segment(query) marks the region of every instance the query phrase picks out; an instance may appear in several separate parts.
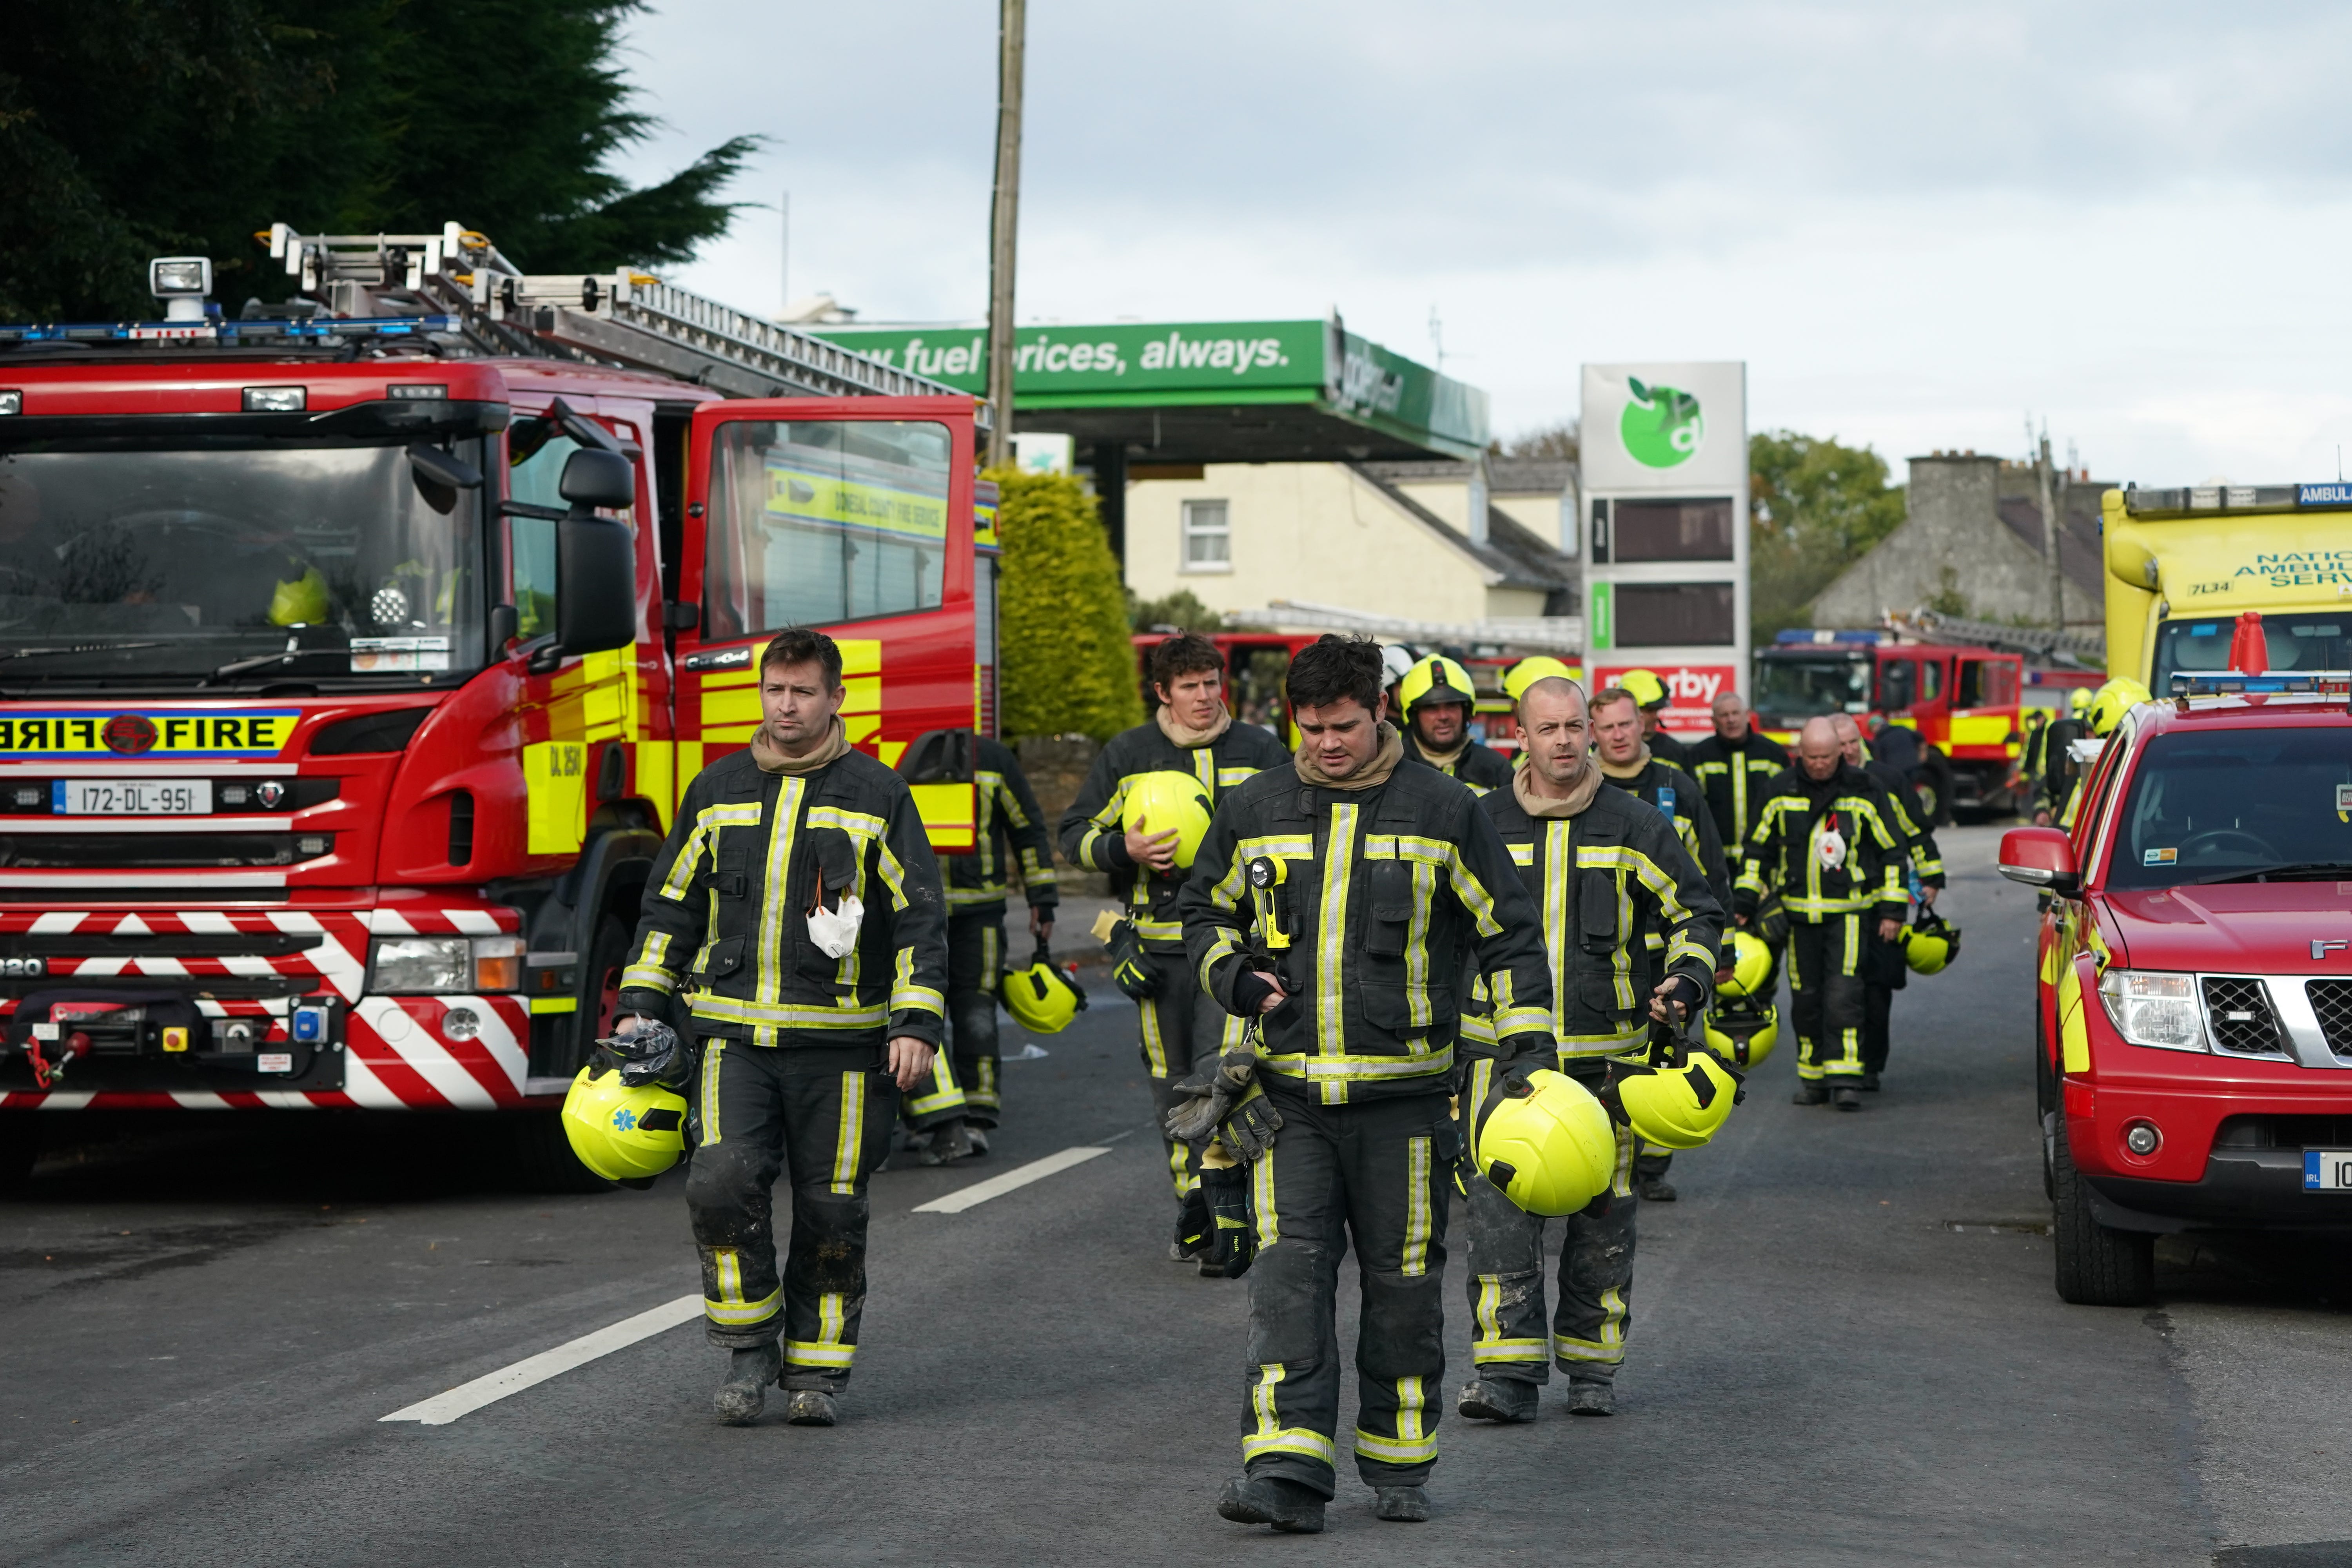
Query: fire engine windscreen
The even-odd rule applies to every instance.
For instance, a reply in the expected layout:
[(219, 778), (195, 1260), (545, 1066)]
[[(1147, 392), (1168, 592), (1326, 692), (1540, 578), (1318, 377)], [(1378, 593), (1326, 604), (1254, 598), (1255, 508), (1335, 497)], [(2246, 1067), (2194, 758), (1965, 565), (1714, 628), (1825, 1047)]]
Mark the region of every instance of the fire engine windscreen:
[(2303, 876), (2352, 880), (2352, 731), (2342, 727), (2168, 732), (2152, 739), (2134, 774), (2120, 824), (2106, 886), (2123, 889)]
[[(2263, 623), (2270, 672), (2281, 674), (2315, 670), (2343, 670), (2352, 667), (2352, 612), (2264, 613)], [(2168, 695), (2175, 673), (2220, 671), (2229, 668), (2235, 616), (2168, 619), (2158, 627), (2151, 690)]]
[[(483, 642), (481, 490), (444, 485), (397, 445), (173, 448), (60, 444), (0, 453), (0, 658), (12, 684), (105, 679), (289, 680), (409, 684), (422, 675), (478, 668)], [(479, 442), (460, 441), (448, 456), (478, 472)]]
[(1787, 727), (1808, 717), (1841, 712), (1862, 713), (1869, 710), (1872, 662), (1868, 656), (1836, 656), (1818, 658), (1768, 658), (1758, 661), (1753, 708), (1768, 727)]
[(707, 542), (704, 619), (707, 638), (749, 636), (797, 625), (823, 625), (933, 609), (941, 605), (949, 531), (948, 501), (951, 446), (948, 427), (932, 421), (732, 421), (719, 426), (714, 437)]

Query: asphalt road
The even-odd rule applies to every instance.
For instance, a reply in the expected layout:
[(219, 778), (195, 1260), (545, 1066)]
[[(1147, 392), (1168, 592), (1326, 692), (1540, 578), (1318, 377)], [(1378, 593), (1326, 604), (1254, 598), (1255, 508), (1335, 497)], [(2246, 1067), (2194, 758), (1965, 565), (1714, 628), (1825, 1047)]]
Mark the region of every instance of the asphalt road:
[[(677, 1179), (646, 1192), (547, 1199), (467, 1173), (464, 1141), (443, 1127), (203, 1116), (45, 1158), (29, 1195), (0, 1205), (0, 1562), (53, 1563), (921, 1563), (1570, 1561), (1614, 1563), (2352, 1563), (2347, 1320), (2312, 1255), (2166, 1248), (2157, 1310), (2067, 1308), (2053, 1293), (2026, 1055), (2031, 898), (1991, 875), (1994, 828), (1946, 837), (1967, 946), (1958, 966), (1903, 994), (1889, 1087), (1859, 1116), (1791, 1107), (1792, 1062), (1776, 1056), (1717, 1144), (1677, 1160), (1680, 1204), (1643, 1206), (1631, 1352), (1613, 1420), (1569, 1419), (1553, 1398), (1533, 1426), (1486, 1428), (1447, 1415), (1429, 1525), (1381, 1525), (1350, 1474), (1321, 1538), (1276, 1537), (1218, 1521), (1213, 1499), (1237, 1465), (1245, 1285), (1202, 1281), (1164, 1259), (1166, 1200), (1127, 1010), (1114, 995), (1005, 1075), (1012, 1121), (985, 1162), (877, 1178), (870, 1302), (857, 1370), (838, 1428), (717, 1427), (708, 1407), (723, 1361), (693, 1327), (675, 1327), (441, 1426), (382, 1422), (384, 1415), (698, 1289)], [(915, 1214), (915, 1205), (1079, 1144), (1110, 1152), (960, 1214)], [(1449, 1308), (1449, 1385), (1468, 1368), (1466, 1310)]]

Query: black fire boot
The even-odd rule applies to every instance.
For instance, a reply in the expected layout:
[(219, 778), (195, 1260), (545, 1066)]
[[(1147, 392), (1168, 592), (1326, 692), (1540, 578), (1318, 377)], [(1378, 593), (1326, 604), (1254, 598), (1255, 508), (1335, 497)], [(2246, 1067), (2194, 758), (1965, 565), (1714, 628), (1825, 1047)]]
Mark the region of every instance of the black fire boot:
[(1570, 1415), (1580, 1416), (1609, 1416), (1613, 1415), (1613, 1384), (1608, 1381), (1586, 1380), (1570, 1382), (1569, 1406)]
[(1843, 1112), (1859, 1111), (1862, 1108), (1861, 1089), (1854, 1085), (1842, 1084), (1833, 1090), (1832, 1102), (1834, 1110)]
[(1327, 1500), (1305, 1484), (1277, 1477), (1243, 1478), (1227, 1482), (1218, 1501), (1216, 1510), (1223, 1519), (1237, 1522), (1271, 1525), (1276, 1531), (1303, 1533), (1322, 1531)]
[(1678, 1193), (1675, 1186), (1661, 1177), (1644, 1178), (1639, 1183), (1637, 1190), (1640, 1197), (1645, 1201), (1659, 1203), (1672, 1203), (1677, 1200)]
[(753, 1424), (762, 1410), (765, 1387), (778, 1382), (783, 1368), (780, 1348), (773, 1341), (761, 1346), (732, 1351), (727, 1377), (714, 1395), (714, 1408), (722, 1424), (740, 1426)]
[(943, 1165), (971, 1155), (973, 1149), (966, 1124), (960, 1119), (941, 1123), (930, 1130), (930, 1136), (917, 1156), (919, 1163), (929, 1166)]
[(1425, 1522), (1430, 1519), (1430, 1505), (1425, 1489), (1417, 1486), (1376, 1488), (1375, 1517), (1384, 1521)]
[(831, 1426), (836, 1424), (837, 1413), (835, 1396), (822, 1391), (803, 1389), (791, 1392), (786, 1416), (788, 1424), (798, 1426)]
[(1829, 1099), (1829, 1091), (1823, 1084), (1817, 1080), (1801, 1080), (1800, 1086), (1791, 1098), (1791, 1103), (1800, 1106), (1817, 1106), (1826, 1103)]
[(1504, 1423), (1524, 1423), (1535, 1420), (1540, 1395), (1538, 1384), (1528, 1382), (1497, 1379), (1475, 1381), (1465, 1385), (1457, 1398), (1457, 1412), (1462, 1417)]

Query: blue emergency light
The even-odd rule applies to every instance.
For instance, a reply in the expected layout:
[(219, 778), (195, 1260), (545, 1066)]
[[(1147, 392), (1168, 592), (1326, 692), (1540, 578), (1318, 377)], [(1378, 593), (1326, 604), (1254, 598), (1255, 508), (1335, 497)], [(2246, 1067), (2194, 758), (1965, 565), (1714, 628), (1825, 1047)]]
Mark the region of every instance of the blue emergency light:
[(374, 338), (416, 338), (461, 331), (460, 319), (450, 315), (363, 318), (209, 319), (201, 321), (91, 323), (0, 324), (0, 343), (61, 342), (216, 343), (228, 346), (281, 344), (290, 340), (327, 342)]
[(2179, 672), (2171, 677), (2171, 693), (2178, 698), (2231, 696), (2252, 694), (2334, 694), (2352, 691), (2352, 670), (2318, 670), (2295, 673), (2252, 674), (2238, 671)]
[(1775, 636), (1775, 643), (1781, 646), (1832, 646), (1844, 644), (1876, 646), (1892, 641), (1894, 634), (1882, 630), (1838, 629), (1812, 629), (1797, 628), (1782, 630)]

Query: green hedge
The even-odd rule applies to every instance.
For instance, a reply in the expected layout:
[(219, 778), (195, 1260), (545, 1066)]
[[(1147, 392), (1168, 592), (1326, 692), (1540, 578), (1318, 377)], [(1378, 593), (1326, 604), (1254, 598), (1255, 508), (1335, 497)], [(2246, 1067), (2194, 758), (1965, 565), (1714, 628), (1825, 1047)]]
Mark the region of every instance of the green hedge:
[(999, 468), (987, 474), (1001, 487), (997, 526), (1003, 545), (1000, 636), (1002, 729), (1009, 737), (1081, 733), (1101, 741), (1142, 721), (1143, 716), (1120, 574), (1094, 500), (1076, 478)]

